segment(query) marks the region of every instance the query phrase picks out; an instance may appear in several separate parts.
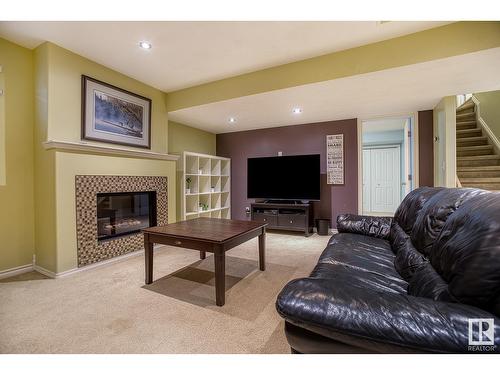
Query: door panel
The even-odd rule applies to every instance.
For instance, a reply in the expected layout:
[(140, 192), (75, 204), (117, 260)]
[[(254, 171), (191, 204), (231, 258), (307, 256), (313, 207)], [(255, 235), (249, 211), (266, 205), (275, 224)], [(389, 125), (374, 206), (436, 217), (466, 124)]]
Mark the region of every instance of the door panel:
[(371, 205), (371, 211), (380, 212), (394, 213), (399, 204), (400, 196), (400, 177), (401, 173), (400, 156), (400, 151), (399, 147), (392, 147), (390, 148), (375, 148), (370, 150), (371, 168), (371, 194), (372, 198)]

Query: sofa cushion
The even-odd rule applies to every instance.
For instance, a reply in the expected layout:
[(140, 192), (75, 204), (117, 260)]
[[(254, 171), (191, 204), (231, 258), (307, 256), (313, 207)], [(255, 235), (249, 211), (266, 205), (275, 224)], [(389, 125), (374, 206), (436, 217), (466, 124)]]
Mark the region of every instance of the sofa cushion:
[(364, 269), (337, 263), (317, 263), (309, 278), (320, 279), (326, 279), (330, 280), (332, 284), (341, 288), (346, 285), (350, 285), (370, 291), (377, 292), (407, 294), (408, 283), (399, 276), (390, 276), (368, 271)]
[(331, 238), (326, 248), (321, 255), (315, 268), (310, 276), (317, 278), (326, 278), (334, 280), (339, 285), (352, 284), (373, 290), (382, 290), (388, 292), (406, 293), (408, 283), (394, 270), (394, 256), (388, 241), (376, 238), (350, 233), (338, 233)]
[(438, 301), (456, 302), (456, 300), (449, 294), (448, 285), (434, 269), (430, 263), (426, 261), (414, 270), (409, 281), (408, 294), (413, 296), (429, 298)]
[(318, 263), (342, 264), (348, 266), (379, 274), (395, 276), (401, 278), (394, 268), (394, 255), (388, 241), (357, 234), (347, 233), (340, 233), (333, 236), (330, 240), (328, 245), (319, 258)]
[(460, 302), (482, 308), (500, 316), (500, 193), (488, 193), (472, 197), (448, 218), (430, 253), (430, 263), (448, 284), (449, 293)]
[(412, 233), (411, 232), (418, 214), (428, 199), (440, 191), (445, 188), (437, 187), (421, 187), (410, 192), (404, 199), (396, 211), (394, 217), (394, 221), (401, 226), (401, 228), (408, 234)]
[(394, 262), (395, 269), (405, 280), (409, 281), (417, 269), (423, 264), (428, 262), (423, 255), (414, 248), (410, 237), (396, 222), (391, 227), (390, 241), (393, 252), (396, 254)]
[(440, 233), (449, 216), (453, 213), (464, 203), (473, 197), (482, 194), (489, 194), (485, 190), (470, 188), (462, 188), (458, 189), (449, 189), (441, 190), (432, 196), (428, 198), (426, 202), (419, 212), (411, 233), (411, 239), (414, 246), (421, 253), (428, 257), (434, 242)]

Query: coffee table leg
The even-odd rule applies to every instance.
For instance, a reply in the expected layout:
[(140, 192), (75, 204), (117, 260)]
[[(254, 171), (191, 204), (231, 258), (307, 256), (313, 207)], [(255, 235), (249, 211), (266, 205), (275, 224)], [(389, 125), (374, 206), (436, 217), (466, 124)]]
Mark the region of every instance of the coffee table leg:
[(206, 258), (206, 252), (204, 251), (200, 251), (200, 259), (202, 259), (202, 260)]
[(262, 271), (266, 270), (265, 269), (265, 246), (266, 232), (265, 228), (262, 229), (262, 233), (263, 234), (259, 235), (259, 269)]
[(147, 284), (151, 284), (153, 280), (153, 245), (154, 244), (149, 241), (149, 235), (145, 233), (144, 237), (145, 255), (145, 283)]
[(216, 300), (216, 306), (223, 306), (225, 303), (225, 254), (223, 250), (214, 252), (215, 270), (215, 278)]

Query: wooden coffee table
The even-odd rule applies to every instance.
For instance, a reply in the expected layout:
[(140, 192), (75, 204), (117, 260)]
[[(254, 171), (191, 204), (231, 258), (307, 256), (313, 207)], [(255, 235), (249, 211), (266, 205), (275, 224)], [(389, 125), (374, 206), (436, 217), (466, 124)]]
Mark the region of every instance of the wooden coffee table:
[(255, 237), (259, 236), (259, 269), (265, 271), (265, 228), (267, 224), (257, 222), (209, 218), (199, 218), (194, 220), (183, 221), (162, 226), (148, 228), (143, 230), (145, 249), (145, 283), (150, 285), (153, 281), (153, 244), (161, 244), (185, 248), (200, 251), (200, 258), (205, 260), (206, 252), (214, 253), (215, 273), (216, 305), (223, 306), (225, 302), (225, 252)]

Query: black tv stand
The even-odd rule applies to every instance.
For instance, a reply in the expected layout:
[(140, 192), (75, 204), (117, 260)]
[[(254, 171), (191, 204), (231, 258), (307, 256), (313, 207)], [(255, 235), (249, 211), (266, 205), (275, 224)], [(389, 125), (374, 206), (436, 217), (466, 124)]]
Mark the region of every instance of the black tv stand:
[(267, 223), (268, 224), (267, 229), (274, 229), (296, 231), (303, 231), (307, 237), (313, 233), (313, 213), (312, 204), (308, 203), (302, 203), (299, 201), (292, 201), (292, 203), (287, 203), (284, 201), (268, 201), (264, 202), (251, 204), (251, 220)]

